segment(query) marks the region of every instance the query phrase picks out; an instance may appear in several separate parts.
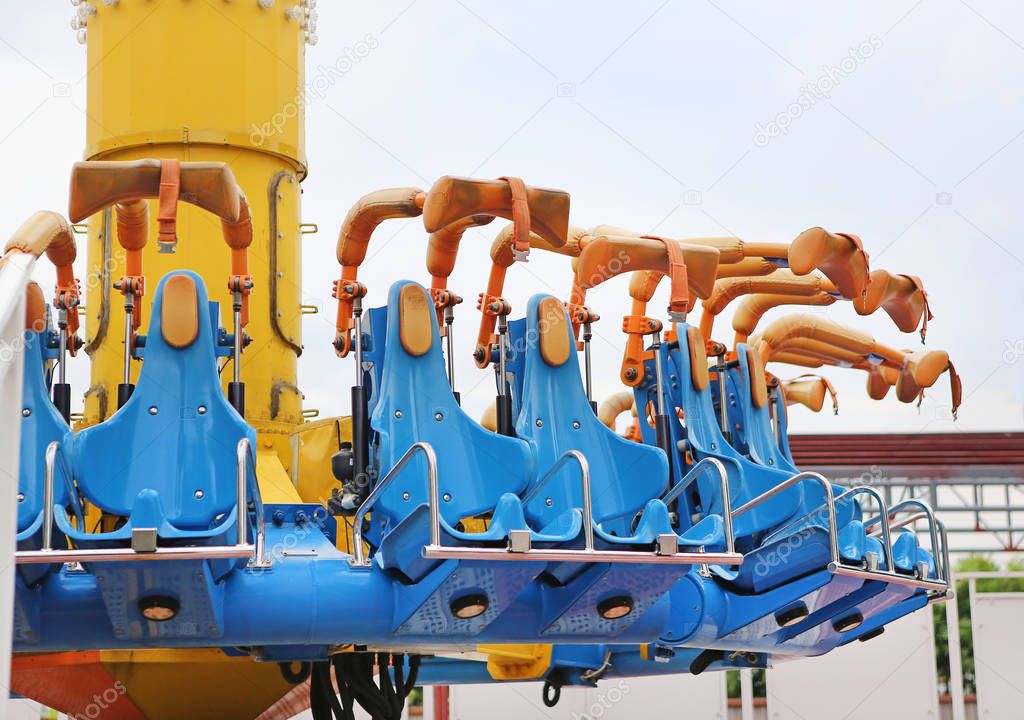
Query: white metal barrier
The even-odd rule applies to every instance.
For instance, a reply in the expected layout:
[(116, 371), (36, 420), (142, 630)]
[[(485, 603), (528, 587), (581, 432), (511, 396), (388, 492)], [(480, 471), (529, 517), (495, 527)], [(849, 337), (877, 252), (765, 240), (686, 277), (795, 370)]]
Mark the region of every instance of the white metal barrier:
[(1009, 577), (1024, 577), (1022, 573), (975, 573), (968, 577), (977, 697), (977, 717), (985, 719), (1020, 717), (1024, 706), (1024, 681), (1019, 670), (1019, 652), (1024, 643), (1024, 592), (978, 592), (976, 581), (987, 576)]
[[(35, 258), (30, 254), (12, 253), (0, 269), (0, 427), (5, 428), (0, 434), (0, 558), (4, 559), (0, 564), (0, 618), (13, 618), (15, 564), (14, 566), (21, 419), (26, 287), (35, 264)], [(12, 625), (8, 622), (0, 622), (0, 686), (7, 693), (10, 670)], [(7, 718), (7, 703), (0, 703), (0, 720)]]

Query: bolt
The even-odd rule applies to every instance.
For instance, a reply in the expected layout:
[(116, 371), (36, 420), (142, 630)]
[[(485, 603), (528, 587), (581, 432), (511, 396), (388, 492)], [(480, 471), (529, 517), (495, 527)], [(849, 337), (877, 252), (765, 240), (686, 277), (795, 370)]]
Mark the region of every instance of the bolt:
[(23, 417), (29, 417), (31, 414), (31, 409), (27, 407), (23, 409), (22, 413)]
[(404, 501), (408, 501), (411, 497), (409, 492), (407, 491), (402, 493), (402, 498)]
[(205, 415), (207, 411), (207, 410), (206, 406), (200, 405), (197, 410), (199, 415)]
[(279, 526), (283, 525), (285, 518), (285, 513), (281, 510), (275, 510), (272, 516), (272, 520), (275, 525)]
[(450, 502), (452, 497), (451, 494), (447, 492), (443, 494), (442, 499), (446, 502)]
[(307, 519), (306, 513), (302, 510), (298, 510), (295, 515), (295, 520), (298, 525), (302, 525), (306, 523)]
[(581, 426), (579, 422), (575, 420), (572, 424), (572, 428), (575, 430), (579, 430)]
[(24, 493), (19, 492), (17, 495), (17, 499), (19, 503), (23, 502), (25, 499), (25, 497)]
[(197, 499), (201, 499), (204, 497), (204, 493), (201, 489), (197, 489), (194, 494), (195, 498)]
[(636, 379), (638, 374), (636, 368), (627, 368), (624, 374), (626, 379), (631, 381)]
[(546, 506), (551, 507), (553, 503), (552, 499), (549, 497), (550, 498), (546, 498), (545, 502)]
[(396, 410), (393, 416), (397, 419), (401, 419), (402, 417), (402, 413), (400, 410)]
[(435, 420), (439, 422), (443, 420), (444, 415), (440, 412), (439, 412), (434, 415)]
[(543, 427), (543, 423), (542, 419), (537, 418), (535, 425), (539, 428)]
[(150, 406), (149, 409), (149, 414), (154, 416), (158, 414), (158, 408), (155, 406)]

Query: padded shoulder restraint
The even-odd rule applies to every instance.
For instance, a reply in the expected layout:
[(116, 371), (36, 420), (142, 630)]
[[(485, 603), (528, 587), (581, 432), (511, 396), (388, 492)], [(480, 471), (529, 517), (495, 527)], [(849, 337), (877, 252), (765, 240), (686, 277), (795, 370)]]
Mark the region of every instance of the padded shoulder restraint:
[(422, 289), (415, 285), (405, 285), (400, 292), (400, 307), (399, 330), (400, 339), (403, 349), (412, 356), (419, 357), (427, 353), (433, 345), (433, 303)]

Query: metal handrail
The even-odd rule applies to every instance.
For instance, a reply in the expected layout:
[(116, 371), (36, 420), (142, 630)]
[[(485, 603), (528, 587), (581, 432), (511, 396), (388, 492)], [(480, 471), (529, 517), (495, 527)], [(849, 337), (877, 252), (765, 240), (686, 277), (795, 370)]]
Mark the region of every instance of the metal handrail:
[(718, 471), (720, 482), (722, 499), (724, 531), (726, 540), (726, 551), (730, 553), (735, 552), (735, 540), (733, 532), (733, 511), (731, 507), (731, 495), (726, 468), (719, 459), (712, 457), (705, 457), (694, 464), (686, 475), (672, 487), (668, 489), (661, 499), (667, 505), (677, 499), (688, 486), (710, 465)]
[(813, 480), (822, 485), (825, 493), (825, 503), (827, 507), (827, 512), (830, 558), (832, 563), (838, 564), (839, 560), (838, 535), (834, 494), (831, 483), (822, 475), (816, 472), (805, 471), (796, 474), (734, 510), (732, 514), (734, 518), (739, 517), (758, 505), (804, 480)]
[(439, 521), (434, 523), (434, 513), (436, 509), (433, 499), (438, 493), (437, 468), (437, 456), (431, 445), (424, 441), (418, 441), (409, 447), (406, 451), (377, 484), (358, 508), (353, 520), (353, 558), (349, 564), (364, 567), (370, 565), (363, 550), (362, 529), (363, 520), (370, 509), (379, 499), (387, 487), (417, 453), (424, 453), (428, 466), (428, 482), (431, 500), (431, 543), (436, 545), (440, 543), (440, 532)]
[[(595, 546), (593, 524), (593, 513), (589, 464), (585, 456), (578, 450), (573, 449), (565, 452), (556, 460), (534, 487), (530, 489), (520, 502), (524, 508), (535, 498), (550, 479), (566, 464), (571, 460), (575, 460), (580, 467), (583, 496), (583, 521), (585, 545), (586, 550), (593, 550)], [(435, 494), (431, 496), (431, 518), (433, 527), (435, 504)], [(440, 543), (432, 538), (432, 544), (436, 545)]]
[(56, 460), (60, 460), (67, 489), (74, 505), (75, 516), (79, 527), (84, 528), (84, 516), (72, 478), (72, 474), (65, 458), (61, 441), (54, 440), (48, 445), (45, 452), (42, 546), (42, 550), (52, 550), (52, 528), (54, 520), (54, 505)]

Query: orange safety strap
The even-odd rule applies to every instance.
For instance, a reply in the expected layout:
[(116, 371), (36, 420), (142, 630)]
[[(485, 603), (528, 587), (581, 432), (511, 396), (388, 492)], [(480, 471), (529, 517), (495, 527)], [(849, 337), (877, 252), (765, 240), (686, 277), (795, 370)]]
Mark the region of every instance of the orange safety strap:
[(920, 278), (917, 276), (904, 274), (903, 276), (909, 279), (914, 285), (917, 290), (921, 292), (924, 303), (924, 311), (920, 335), (923, 345), (925, 342), (928, 322), (934, 319), (934, 315), (931, 311), (927, 293)]
[(645, 239), (650, 239), (662, 242), (666, 248), (668, 260), (670, 285), (670, 299), (668, 309), (671, 319), (676, 322), (684, 322), (690, 305), (687, 271), (682, 250), (678, 241), (655, 236), (641, 236)]
[(957, 413), (962, 401), (962, 382), (960, 376), (958, 375), (952, 362), (949, 362), (948, 369), (951, 387), (952, 405), (952, 415), (954, 422), (957, 418)]
[(512, 198), (513, 230), (513, 240), (514, 244), (513, 255), (516, 261), (527, 261), (530, 249), (529, 238), (531, 227), (531, 219), (526, 188), (525, 184), (521, 178), (509, 176), (503, 176), (498, 179), (505, 181), (509, 186)]
[[(869, 258), (868, 254), (864, 248), (861, 238), (857, 234), (844, 233), (840, 232), (835, 234), (849, 239), (854, 243), (855, 249), (855, 254), (860, 254), (864, 259), (866, 265), (869, 265)], [(867, 287), (865, 285), (865, 289), (862, 294), (866, 295), (867, 291)]]
[(180, 194), (180, 161), (176, 159), (161, 159), (160, 164), (161, 171), (159, 187), (158, 236), (159, 252), (167, 254), (173, 253), (178, 240), (176, 229), (177, 207)]

